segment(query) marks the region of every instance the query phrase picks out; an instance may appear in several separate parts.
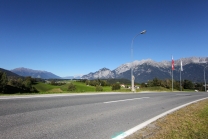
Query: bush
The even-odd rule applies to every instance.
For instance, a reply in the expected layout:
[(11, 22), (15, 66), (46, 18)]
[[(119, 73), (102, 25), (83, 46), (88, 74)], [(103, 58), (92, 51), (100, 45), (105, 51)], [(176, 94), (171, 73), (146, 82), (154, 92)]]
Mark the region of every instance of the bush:
[(112, 85), (112, 90), (120, 90), (120, 84), (117, 83), (115, 84)]
[(98, 84), (96, 87), (96, 91), (103, 91), (103, 90), (102, 86), (98, 86)]
[(76, 90), (76, 86), (74, 84), (70, 83), (68, 87), (68, 91), (75, 91)]

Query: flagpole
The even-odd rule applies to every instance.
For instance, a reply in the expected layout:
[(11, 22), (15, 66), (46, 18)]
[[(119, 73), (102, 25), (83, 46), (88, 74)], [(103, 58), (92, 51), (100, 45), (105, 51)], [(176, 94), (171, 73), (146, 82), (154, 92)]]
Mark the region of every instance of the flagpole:
[(181, 80), (181, 68), (180, 71), (180, 89), (182, 92)]
[(172, 93), (173, 91), (173, 68), (172, 70)]
[(181, 63), (180, 74), (180, 89), (182, 92), (182, 90), (181, 77), (181, 73), (183, 70), (182, 61), (181, 59)]
[(181, 62), (180, 65), (181, 65), (180, 68), (181, 66), (180, 71), (180, 91), (182, 91), (181, 81), (181, 77), (182, 65), (182, 61), (179, 62)]
[(173, 55), (172, 57), (172, 62), (171, 60), (172, 70), (172, 93), (173, 91), (173, 72), (174, 66), (173, 59)]

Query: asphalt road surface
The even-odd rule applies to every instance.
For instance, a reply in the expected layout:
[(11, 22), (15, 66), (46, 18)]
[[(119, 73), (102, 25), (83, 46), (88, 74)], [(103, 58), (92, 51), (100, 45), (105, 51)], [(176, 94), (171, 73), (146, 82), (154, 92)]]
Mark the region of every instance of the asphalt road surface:
[(158, 115), (171, 109), (189, 102), (203, 98), (208, 97), (208, 93), (197, 92), (183, 93), (137, 93), (131, 94), (127, 93), (125, 94), (121, 93), (85, 95), (49, 95), (21, 96), (17, 97), (13, 96), (0, 96), (0, 138), (3, 139), (55, 139), (109, 139), (142, 123)]

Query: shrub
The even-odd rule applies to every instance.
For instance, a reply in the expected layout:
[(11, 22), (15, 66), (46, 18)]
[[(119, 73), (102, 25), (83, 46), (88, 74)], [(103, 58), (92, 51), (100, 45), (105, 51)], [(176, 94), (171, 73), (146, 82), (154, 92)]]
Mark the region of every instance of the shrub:
[(74, 84), (70, 83), (68, 87), (68, 91), (75, 91), (76, 90), (76, 86)]
[(120, 84), (117, 83), (115, 84), (112, 85), (112, 90), (120, 90)]
[(103, 91), (103, 90), (102, 86), (98, 86), (98, 84), (96, 87), (96, 91)]

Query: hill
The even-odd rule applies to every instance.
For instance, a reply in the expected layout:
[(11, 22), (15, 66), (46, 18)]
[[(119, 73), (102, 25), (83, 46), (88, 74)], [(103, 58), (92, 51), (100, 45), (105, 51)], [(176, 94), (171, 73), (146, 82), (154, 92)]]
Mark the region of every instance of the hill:
[(8, 78), (9, 77), (22, 77), (18, 75), (17, 74), (5, 69), (1, 68), (0, 67), (0, 71), (5, 72)]

